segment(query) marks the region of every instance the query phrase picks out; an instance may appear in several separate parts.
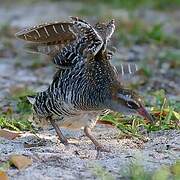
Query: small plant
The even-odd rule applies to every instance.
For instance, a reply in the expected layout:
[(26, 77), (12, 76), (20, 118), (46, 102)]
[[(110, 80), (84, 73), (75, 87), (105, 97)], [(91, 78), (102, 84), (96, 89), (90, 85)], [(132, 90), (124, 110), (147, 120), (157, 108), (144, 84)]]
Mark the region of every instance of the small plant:
[(22, 116), (21, 118), (17, 118), (13, 119), (14, 118), (8, 118), (4, 116), (1, 115), (0, 118), (0, 126), (1, 128), (5, 128), (16, 131), (25, 131), (32, 130), (33, 128), (32, 123), (29, 121), (28, 120), (26, 116), (23, 120)]
[(179, 129), (180, 125), (179, 123), (180, 119), (179, 107), (179, 103), (177, 102), (172, 101), (168, 100), (166, 96), (165, 97), (165, 92), (164, 90), (160, 90), (153, 93), (155, 100), (155, 106), (151, 108), (152, 113), (157, 120), (157, 123), (153, 125), (149, 125), (148, 128), (149, 131), (158, 130)]
[(34, 129), (31, 122), (28, 120), (32, 112), (32, 108), (26, 97), (27, 94), (33, 94), (31, 93), (33, 92), (26, 88), (21, 88), (23, 89), (18, 89), (17, 91), (13, 91), (13, 92), (12, 96), (10, 100), (12, 104), (8, 106), (3, 109), (0, 115), (0, 127), (2, 128), (6, 128), (11, 130), (20, 131), (34, 131)]
[(31, 114), (32, 112), (32, 107), (30, 103), (28, 101), (26, 96), (22, 97), (20, 97), (17, 102), (17, 107), (16, 112), (20, 114)]
[(0, 38), (1, 36), (12, 37), (12, 29), (11, 28), (13, 27), (10, 26), (10, 22), (6, 21), (8, 22), (0, 23)]
[(106, 125), (106, 121), (107, 122), (112, 125), (117, 127), (121, 132), (122, 135), (128, 137), (136, 137), (144, 141), (146, 141), (146, 137), (145, 139), (140, 133), (139, 130), (142, 125), (144, 125), (144, 123), (142, 119), (131, 115), (132, 116), (126, 116), (126, 117), (119, 113), (113, 113), (113, 112), (101, 117), (100, 116), (100, 121), (103, 121)]

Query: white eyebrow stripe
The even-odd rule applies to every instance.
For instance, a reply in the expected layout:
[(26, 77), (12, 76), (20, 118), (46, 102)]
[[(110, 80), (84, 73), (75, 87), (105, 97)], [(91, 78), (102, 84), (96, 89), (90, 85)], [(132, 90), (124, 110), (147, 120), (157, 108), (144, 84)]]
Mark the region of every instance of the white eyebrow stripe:
[(121, 65), (121, 69), (122, 73), (121, 71), (122, 75), (124, 75), (124, 69), (122, 63)]
[(35, 31), (39, 37), (41, 37), (40, 32), (39, 34), (38, 30), (35, 29)]
[(65, 30), (63, 26), (64, 25), (60, 25), (62, 30), (65, 32)]
[(128, 68), (129, 74), (132, 74), (131, 67), (130, 63), (129, 65), (128, 63)]
[(44, 27), (45, 33), (46, 31), (47, 36), (51, 36), (50, 35), (48, 32), (46, 27)]
[(53, 24), (52, 28), (53, 26), (53, 30), (56, 31), (54, 32), (58, 34), (58, 31), (57, 31), (55, 26)]

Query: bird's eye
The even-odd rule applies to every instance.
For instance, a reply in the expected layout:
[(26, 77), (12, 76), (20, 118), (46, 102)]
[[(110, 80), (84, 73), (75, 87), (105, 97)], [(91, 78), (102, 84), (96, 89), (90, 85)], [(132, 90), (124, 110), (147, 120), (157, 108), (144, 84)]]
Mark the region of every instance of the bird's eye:
[(134, 109), (138, 109), (139, 107), (139, 105), (133, 101), (127, 101), (127, 104), (129, 108)]

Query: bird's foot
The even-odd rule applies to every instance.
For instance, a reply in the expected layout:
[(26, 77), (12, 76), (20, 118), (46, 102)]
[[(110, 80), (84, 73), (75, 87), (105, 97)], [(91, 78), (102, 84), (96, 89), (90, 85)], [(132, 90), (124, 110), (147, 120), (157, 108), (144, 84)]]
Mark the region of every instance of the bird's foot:
[(96, 139), (91, 133), (91, 129), (90, 128), (86, 126), (84, 129), (84, 131), (86, 135), (94, 144), (96, 148), (97, 152), (96, 158), (97, 160), (100, 156), (102, 151), (103, 152), (109, 152), (111, 151), (107, 149), (99, 143)]
[(96, 155), (96, 159), (99, 159), (101, 156), (101, 152), (107, 152), (107, 153), (111, 152), (110, 149), (108, 149), (102, 145), (100, 143), (97, 147), (96, 145), (97, 154)]
[(65, 138), (63, 138), (63, 139), (58, 136), (58, 138), (63, 145), (68, 146), (69, 144), (68, 140)]
[(56, 123), (55, 120), (54, 120), (50, 117), (48, 117), (48, 118), (55, 130), (57, 134), (58, 138), (62, 144), (66, 145), (64, 146), (68, 145), (68, 140), (67, 139), (62, 133), (59, 127)]
[(61, 143), (68, 149), (73, 146), (78, 147), (79, 145), (79, 144), (75, 142), (69, 141), (65, 138), (66, 139), (60, 139), (59, 137), (60, 143)]

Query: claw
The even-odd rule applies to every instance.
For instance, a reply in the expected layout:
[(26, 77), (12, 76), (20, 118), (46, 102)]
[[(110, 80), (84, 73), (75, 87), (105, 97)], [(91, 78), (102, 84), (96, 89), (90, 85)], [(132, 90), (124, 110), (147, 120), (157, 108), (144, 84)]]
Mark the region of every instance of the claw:
[(96, 159), (98, 159), (99, 158), (101, 153), (99, 152), (109, 152), (111, 151), (107, 149), (102, 146), (91, 133), (91, 129), (90, 128), (86, 126), (84, 129), (84, 131), (87, 137), (89, 137), (89, 138), (94, 144), (97, 151)]
[(112, 152), (110, 150), (105, 148), (104, 146), (100, 145), (98, 146), (96, 146), (97, 154), (96, 155), (96, 159), (99, 159), (101, 156), (101, 152), (109, 152), (107, 153)]

